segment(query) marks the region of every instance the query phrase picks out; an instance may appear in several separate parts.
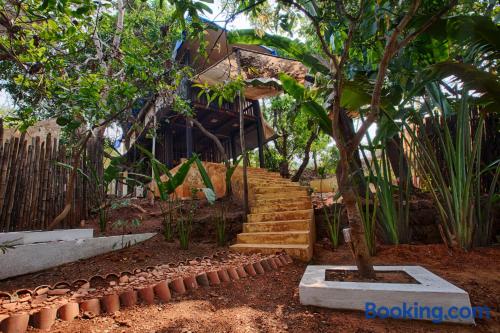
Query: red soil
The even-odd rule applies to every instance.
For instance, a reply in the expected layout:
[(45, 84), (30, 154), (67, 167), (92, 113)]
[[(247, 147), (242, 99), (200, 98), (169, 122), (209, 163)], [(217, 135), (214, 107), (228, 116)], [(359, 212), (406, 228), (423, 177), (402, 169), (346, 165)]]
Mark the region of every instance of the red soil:
[[(468, 252), (457, 251), (450, 253), (443, 245), (405, 245), (401, 246), (381, 246), (374, 258), (374, 264), (394, 264), (421, 265), (470, 293), (472, 305), (487, 306), (492, 309), (491, 320), (477, 320), (476, 327), (414, 321), (365, 319), (363, 312), (343, 311), (304, 306), (299, 303), (298, 285), (307, 264), (297, 262), (262, 276), (248, 278), (226, 285), (199, 289), (184, 296), (177, 296), (169, 304), (143, 305), (128, 309), (124, 309), (112, 316), (102, 316), (70, 322), (57, 321), (51, 331), (64, 333), (75, 332), (264, 332), (352, 332), (360, 333), (401, 332), (500, 332), (500, 247), (481, 248)], [(160, 235), (150, 240), (127, 249), (80, 261), (42, 272), (23, 276), (9, 280), (0, 281), (0, 290), (7, 291), (44, 284), (52, 284), (61, 280), (74, 280), (78, 278), (87, 278), (93, 275), (145, 267), (162, 263), (174, 262), (198, 256), (208, 255), (220, 249), (212, 243), (194, 241), (189, 251), (180, 251), (176, 243), (166, 243)], [(314, 264), (352, 264), (352, 258), (347, 248), (331, 251), (325, 244), (317, 243), (315, 249)], [(152, 231), (159, 228), (159, 218), (149, 216), (140, 231)]]
[[(376, 264), (420, 264), (469, 292), (473, 305), (489, 306), (492, 310), (492, 318), (488, 320), (477, 320), (477, 327), (414, 321), (365, 319), (363, 313), (352, 311), (340, 311), (300, 305), (298, 295), (298, 285), (307, 264), (297, 262), (280, 270), (253, 278), (248, 278), (228, 285), (197, 290), (185, 296), (178, 297), (168, 304), (141, 306), (119, 312), (113, 316), (103, 316), (85, 320), (78, 320), (71, 323), (57, 322), (53, 328), (54, 332), (230, 332), (355, 332), (359, 333), (382, 332), (500, 332), (500, 326), (500, 248), (496, 247), (475, 250), (468, 253), (458, 252), (450, 254), (442, 245), (421, 245), (417, 246), (382, 247), (374, 260)], [(353, 262), (346, 248), (333, 252), (318, 244), (316, 248), (315, 263), (341, 264)]]

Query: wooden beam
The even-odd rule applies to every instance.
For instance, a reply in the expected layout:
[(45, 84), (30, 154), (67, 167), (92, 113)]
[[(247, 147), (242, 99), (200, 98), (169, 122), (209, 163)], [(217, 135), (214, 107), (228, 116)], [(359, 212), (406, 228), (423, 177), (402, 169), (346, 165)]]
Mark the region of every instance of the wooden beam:
[(192, 133), (193, 131), (191, 122), (187, 119), (186, 120), (186, 152), (187, 158), (188, 158), (192, 157), (193, 149), (193, 140)]
[(258, 100), (253, 100), (252, 103), (253, 108), (257, 122), (257, 138), (258, 144), (259, 164), (260, 168), (265, 168), (265, 164), (263, 148), (264, 137), (262, 121), (261, 114), (260, 105)]

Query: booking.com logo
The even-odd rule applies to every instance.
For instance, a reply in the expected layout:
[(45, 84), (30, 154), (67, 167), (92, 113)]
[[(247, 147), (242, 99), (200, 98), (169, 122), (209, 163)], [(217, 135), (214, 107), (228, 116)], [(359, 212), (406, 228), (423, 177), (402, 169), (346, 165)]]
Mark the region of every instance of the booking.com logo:
[(379, 318), (384, 319), (388, 318), (399, 319), (409, 319), (430, 320), (435, 323), (440, 323), (446, 320), (465, 320), (473, 318), (483, 319), (490, 319), (490, 308), (486, 306), (477, 306), (471, 307), (465, 306), (461, 307), (453, 306), (448, 307), (436, 306), (429, 306), (421, 305), (417, 302), (410, 304), (404, 302), (400, 305), (392, 306), (377, 306), (377, 304), (372, 302), (365, 302), (365, 317), (368, 319)]

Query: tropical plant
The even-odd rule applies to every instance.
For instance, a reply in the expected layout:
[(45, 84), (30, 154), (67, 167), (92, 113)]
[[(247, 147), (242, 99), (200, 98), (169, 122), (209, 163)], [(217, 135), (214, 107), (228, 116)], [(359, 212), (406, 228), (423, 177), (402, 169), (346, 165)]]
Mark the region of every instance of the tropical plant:
[(341, 214), (342, 210), (340, 205), (334, 202), (332, 205), (333, 211), (328, 208), (323, 198), (323, 180), (326, 176), (326, 168), (322, 166), (318, 168), (318, 174), (320, 177), (320, 198), (322, 206), (323, 216), (324, 216), (323, 220), (325, 224), (328, 237), (331, 243), (332, 248), (335, 249), (338, 247), (340, 230)]
[[(368, 145), (362, 147), (361, 151), (369, 172), (369, 183), (374, 184), (376, 200), (379, 206), (378, 213), (379, 217), (378, 219), (384, 230), (387, 242), (393, 244), (407, 243), (409, 240), (409, 204), (411, 186), (408, 185), (410, 173), (406, 173), (406, 179), (400, 179), (400, 175), (396, 175), (394, 171), (391, 167), (391, 162), (388, 155), (386, 143), (375, 145), (368, 133)], [(364, 150), (368, 150), (370, 159)], [(367, 193), (369, 199), (372, 193)], [(401, 154), (405, 153), (401, 150)], [(398, 196), (398, 200), (394, 199)]]
[[(486, 172), (493, 172), (494, 179), (498, 179), (500, 159), (486, 166), (481, 164), (484, 123), (484, 112), (470, 103), (471, 97), (467, 89), (462, 90), (456, 99), (450, 101), (434, 82), (426, 86), (427, 97), (422, 106), (422, 112), (415, 111), (411, 113), (411, 119), (417, 126), (405, 126), (411, 139), (411, 152), (415, 155), (414, 162), (420, 170), (419, 174), (427, 185), (439, 213), (441, 224), (441, 230), (445, 243), (462, 247), (468, 249), (473, 245), (474, 235), (484, 241), (491, 238), (492, 217), (483, 215), (491, 212), (487, 209), (483, 211), (481, 207), (491, 207), (491, 200), (494, 200), (498, 184), (489, 186), (486, 205), (482, 202), (483, 194), (481, 190), (481, 176)], [(430, 124), (434, 138), (432, 140), (425, 132), (421, 133), (416, 129), (425, 129), (426, 124)], [(471, 128), (471, 112), (479, 115), (475, 127)], [(440, 153), (436, 152), (436, 145), (439, 149)]]
[[(209, 177), (207, 172), (198, 156), (195, 154), (189, 159), (179, 166), (175, 174), (172, 174), (168, 168), (154, 157), (152, 153), (142, 147), (138, 146), (136, 147), (149, 158), (153, 172), (153, 176), (151, 180), (155, 182), (159, 192), (159, 196), (160, 200), (159, 205), (162, 213), (164, 230), (163, 231), (164, 236), (167, 241), (172, 241), (174, 234), (174, 221), (178, 216), (177, 212), (183, 208), (179, 204), (175, 194), (176, 189), (183, 184), (194, 162), (206, 187), (201, 189), (209, 203), (213, 203), (216, 199), (213, 185)], [(183, 242), (180, 246), (185, 246), (185, 241), (189, 242), (189, 237), (192, 215), (188, 214), (187, 219), (183, 216), (177, 220), (177, 226), (183, 230), (178, 230)]]

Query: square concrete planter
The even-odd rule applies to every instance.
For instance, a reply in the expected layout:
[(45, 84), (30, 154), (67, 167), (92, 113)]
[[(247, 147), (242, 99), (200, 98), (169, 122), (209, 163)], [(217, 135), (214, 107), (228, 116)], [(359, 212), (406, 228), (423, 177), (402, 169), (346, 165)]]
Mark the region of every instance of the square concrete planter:
[[(468, 324), (474, 324), (473, 312), (467, 292), (455, 286), (420, 266), (375, 266), (375, 271), (401, 271), (406, 273), (414, 279), (417, 283), (393, 283), (325, 281), (326, 270), (357, 270), (356, 266), (319, 266), (309, 265), (306, 270), (299, 285), (300, 302), (305, 305), (312, 305), (336, 309), (362, 310), (375, 309), (375, 313), (379, 314), (378, 318), (385, 318), (429, 320), (436, 322), (452, 322)], [(374, 317), (368, 313), (367, 318)]]

